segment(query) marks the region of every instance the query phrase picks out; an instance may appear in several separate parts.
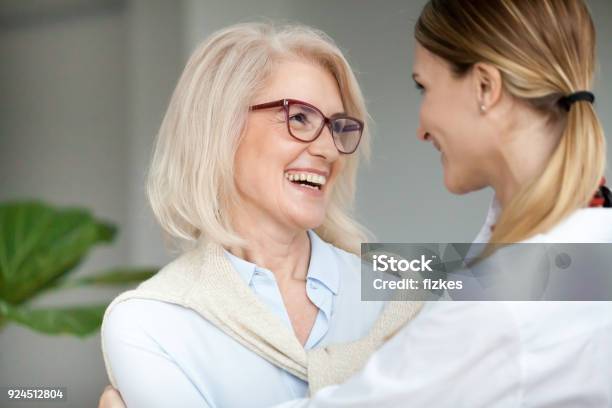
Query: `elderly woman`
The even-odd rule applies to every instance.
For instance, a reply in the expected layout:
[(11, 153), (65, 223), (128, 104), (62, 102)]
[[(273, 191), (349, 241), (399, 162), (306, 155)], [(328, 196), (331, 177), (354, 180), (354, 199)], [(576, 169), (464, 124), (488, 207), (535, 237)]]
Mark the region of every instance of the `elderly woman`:
[[(193, 53), (177, 85), (159, 133), (148, 179), (148, 196), (155, 215), (164, 230), (179, 243), (185, 253), (136, 290), (123, 293), (108, 307), (102, 327), (102, 344), (109, 377), (129, 407), (169, 407), (251, 407), (266, 406), (306, 396), (311, 370), (325, 371), (324, 366), (308, 366), (305, 350), (359, 339), (369, 331), (382, 310), (382, 302), (361, 302), (359, 244), (366, 237), (362, 228), (350, 215), (359, 156), (368, 153), (367, 112), (356, 80), (340, 50), (324, 34), (306, 27), (275, 28), (265, 24), (240, 24), (215, 33)], [(364, 361), (367, 355), (354, 354), (355, 361)]]

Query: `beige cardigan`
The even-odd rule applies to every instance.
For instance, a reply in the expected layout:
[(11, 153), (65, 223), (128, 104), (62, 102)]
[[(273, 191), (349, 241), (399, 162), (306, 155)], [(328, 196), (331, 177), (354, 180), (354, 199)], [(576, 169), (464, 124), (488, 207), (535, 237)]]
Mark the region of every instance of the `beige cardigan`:
[[(368, 358), (378, 347), (418, 313), (422, 306), (422, 302), (389, 302), (370, 332), (364, 339), (345, 344), (331, 345), (306, 351), (291, 330), (261, 302), (240, 277), (224, 254), (221, 246), (209, 243), (182, 255), (135, 289), (123, 293), (113, 300), (106, 310), (102, 326), (103, 330), (108, 315), (114, 306), (120, 302), (133, 298), (150, 299), (173, 303), (194, 310), (229, 336), (270, 362), (304, 380), (308, 381), (311, 395), (324, 386), (341, 383), (362, 367)], [(111, 384), (117, 386), (102, 342), (104, 362)]]

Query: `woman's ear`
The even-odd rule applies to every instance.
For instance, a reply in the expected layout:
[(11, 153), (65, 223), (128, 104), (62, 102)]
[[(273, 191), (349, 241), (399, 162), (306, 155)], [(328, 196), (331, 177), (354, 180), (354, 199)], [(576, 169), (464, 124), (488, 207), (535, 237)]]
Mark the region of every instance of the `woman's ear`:
[(478, 109), (483, 113), (495, 106), (500, 101), (502, 92), (502, 80), (501, 73), (498, 68), (490, 64), (480, 62), (473, 65), (473, 76), (476, 93), (476, 99), (478, 103)]

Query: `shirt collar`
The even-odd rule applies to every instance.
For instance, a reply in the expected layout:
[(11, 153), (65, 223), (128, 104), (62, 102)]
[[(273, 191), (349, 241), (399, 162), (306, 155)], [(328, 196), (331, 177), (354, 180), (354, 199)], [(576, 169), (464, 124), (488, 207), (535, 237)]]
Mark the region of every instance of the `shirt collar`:
[(311, 254), (307, 278), (317, 280), (328, 288), (335, 295), (337, 295), (340, 281), (340, 274), (338, 268), (337, 260), (332, 245), (324, 241), (313, 231), (308, 230), (311, 246)]
[[(333, 250), (331, 244), (324, 241), (313, 231), (309, 229), (308, 234), (311, 246), (311, 251), (309, 265), (307, 275), (307, 280), (315, 280), (326, 286), (335, 295), (337, 295), (340, 282), (340, 277), (336, 258)], [(254, 273), (258, 267), (254, 264), (236, 256), (224, 249), (225, 254), (246, 284), (250, 286)]]
[(466, 263), (475, 258), (483, 251), (484, 247), (489, 241), (492, 235), (492, 227), (496, 222), (501, 211), (501, 207), (495, 195), (491, 200), (485, 221), (469, 249), (465, 256)]
[(486, 218), (484, 223), (476, 237), (473, 242), (478, 243), (486, 243), (490, 240), (492, 233), (492, 228), (497, 221), (501, 212), (501, 206), (495, 194), (491, 200)]
[(257, 267), (254, 263), (249, 262), (243, 259), (236, 256), (230, 252), (224, 249), (225, 256), (228, 258), (234, 268), (247, 285), (250, 286), (253, 276)]

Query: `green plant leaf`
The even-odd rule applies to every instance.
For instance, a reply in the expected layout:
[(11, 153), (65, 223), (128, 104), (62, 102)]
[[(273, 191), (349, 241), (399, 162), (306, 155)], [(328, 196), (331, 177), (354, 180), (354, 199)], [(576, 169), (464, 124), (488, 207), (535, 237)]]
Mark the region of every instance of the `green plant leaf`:
[(40, 309), (31, 309), (24, 306), (14, 306), (0, 300), (0, 316), (2, 316), (8, 321), (12, 321), (42, 333), (55, 335), (64, 334), (68, 334), (83, 337), (90, 335), (97, 331), (101, 324), (107, 304), (56, 308)]
[(52, 285), (54, 281), (71, 272), (95, 244), (113, 241), (116, 231), (115, 225), (96, 220), (87, 210), (74, 208), (58, 209), (37, 201), (27, 202), (13, 202), (0, 204), (0, 298), (12, 304), (22, 303), (36, 294), (46, 287)]
[(105, 286), (124, 285), (138, 283), (151, 277), (159, 270), (155, 268), (117, 268), (102, 272), (92, 276), (87, 276), (75, 279), (68, 279), (59, 281), (49, 288), (56, 289), (95, 285), (96, 286)]

